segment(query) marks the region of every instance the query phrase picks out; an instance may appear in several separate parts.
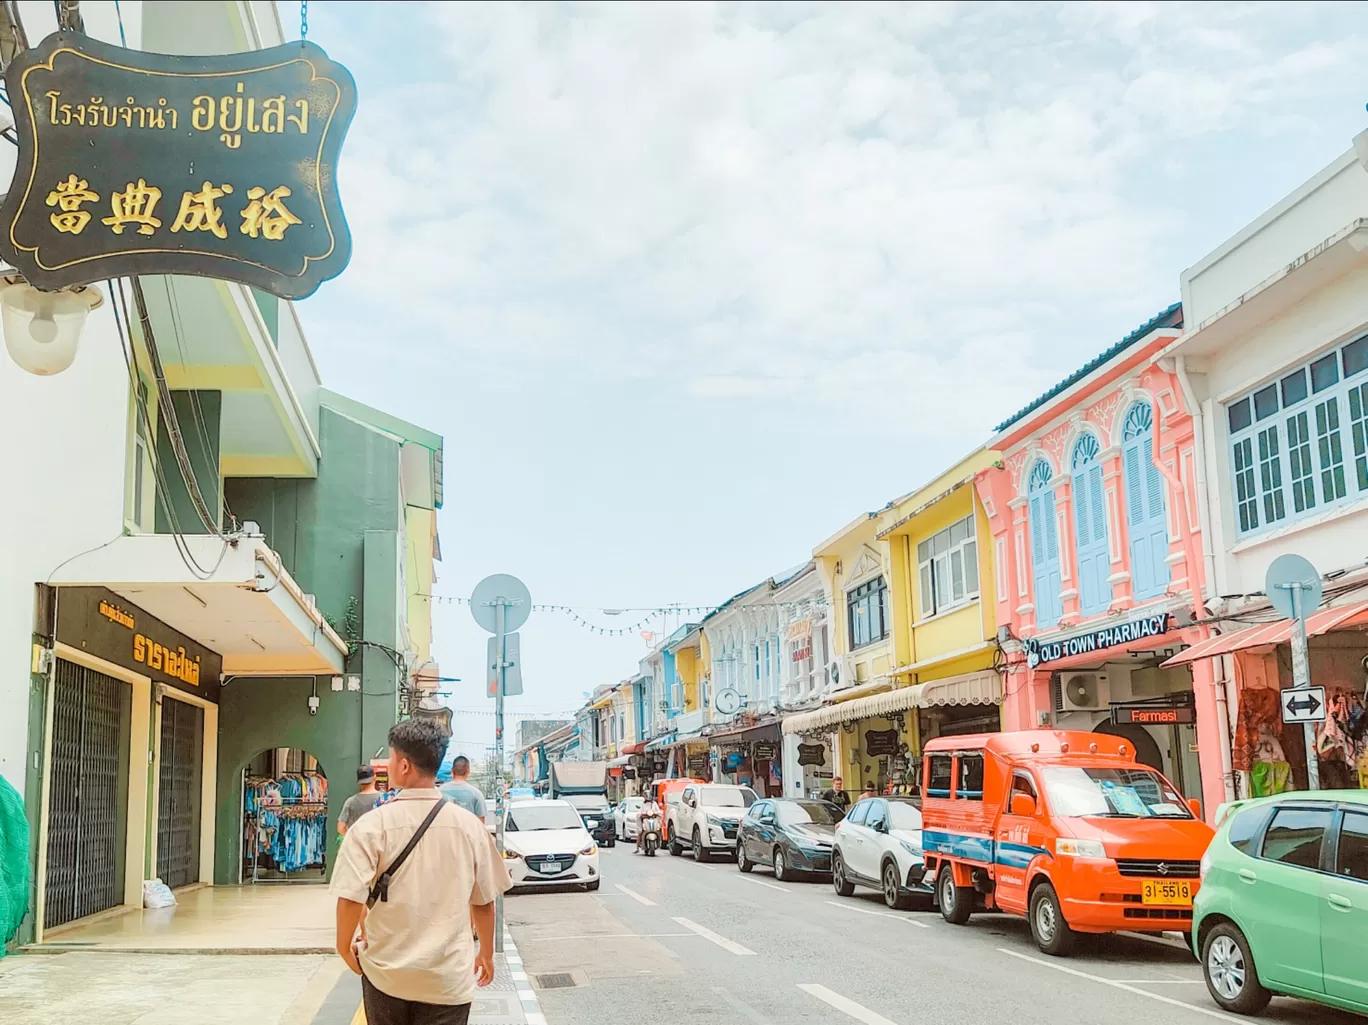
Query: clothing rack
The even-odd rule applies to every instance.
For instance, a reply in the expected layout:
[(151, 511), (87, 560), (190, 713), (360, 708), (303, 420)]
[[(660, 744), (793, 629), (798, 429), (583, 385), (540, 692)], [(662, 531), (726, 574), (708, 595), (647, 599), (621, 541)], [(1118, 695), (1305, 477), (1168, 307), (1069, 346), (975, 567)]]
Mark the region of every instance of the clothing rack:
[[(308, 871), (310, 880), (326, 874), (327, 843), (327, 779), (321, 772), (311, 770), (297, 773), (285, 772), (272, 777), (244, 774), (243, 851), (244, 873), (250, 882), (290, 882), (289, 876)], [(279, 873), (281, 877), (262, 877), (262, 870)]]

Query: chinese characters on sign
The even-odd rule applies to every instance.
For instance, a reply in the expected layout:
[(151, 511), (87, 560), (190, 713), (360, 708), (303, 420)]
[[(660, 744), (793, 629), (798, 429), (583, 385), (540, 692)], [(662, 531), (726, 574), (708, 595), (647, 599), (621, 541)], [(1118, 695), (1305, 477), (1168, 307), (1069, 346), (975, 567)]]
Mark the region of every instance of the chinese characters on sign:
[(336, 160), (355, 108), (355, 87), (348, 72), (311, 43), (298, 43), (252, 53), (185, 58), (125, 50), (77, 34), (57, 33), (17, 57), (5, 72), (21, 148), (14, 183), (0, 210), (0, 252), (33, 284), (48, 290), (132, 273), (182, 273), (241, 281), (290, 299), (306, 296), (345, 267), (350, 255), (350, 238), (336, 189)]

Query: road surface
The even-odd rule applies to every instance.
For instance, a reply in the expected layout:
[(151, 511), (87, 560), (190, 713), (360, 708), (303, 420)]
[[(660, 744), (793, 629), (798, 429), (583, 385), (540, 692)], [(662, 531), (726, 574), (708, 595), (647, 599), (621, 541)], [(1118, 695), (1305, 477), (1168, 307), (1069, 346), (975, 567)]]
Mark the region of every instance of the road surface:
[[(1054, 959), (1037, 952), (1025, 921), (996, 914), (976, 915), (966, 927), (950, 926), (934, 910), (890, 913), (878, 897), (861, 889), (853, 898), (838, 898), (827, 881), (777, 884), (767, 869), (743, 875), (731, 863), (697, 865), (688, 856), (647, 859), (621, 844), (602, 853), (603, 886), (597, 893), (545, 892), (513, 895), (507, 903), (507, 918), (550, 1025), (601, 1025), (605, 1023), (719, 1025), (915, 1025), (976, 1025), (996, 1021), (1019, 1025), (1129, 1025), (1150, 1020), (1172, 1025), (1252, 1022), (1220, 1011), (1207, 995), (1196, 960), (1174, 939), (1114, 936), (1085, 941), (1078, 956)], [(1361, 1025), (1364, 1019), (1305, 1003), (1277, 998), (1259, 1022)]]

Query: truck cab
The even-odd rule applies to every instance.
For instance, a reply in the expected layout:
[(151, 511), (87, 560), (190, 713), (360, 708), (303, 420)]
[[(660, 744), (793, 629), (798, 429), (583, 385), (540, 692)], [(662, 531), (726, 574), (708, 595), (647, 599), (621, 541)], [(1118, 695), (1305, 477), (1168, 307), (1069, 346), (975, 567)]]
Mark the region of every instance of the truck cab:
[(923, 842), (927, 869), (942, 915), (954, 925), (966, 922), (977, 904), (1028, 918), (1037, 947), (1051, 955), (1069, 954), (1081, 933), (1191, 931), (1193, 898), (1199, 887), (1199, 864), (1213, 833), (1165, 777), (1136, 760), (1134, 748), (1123, 738), (1086, 732), (1030, 730), (1009, 733), (940, 738), (925, 744), (922, 773)]
[(732, 858), (735, 854), (740, 821), (746, 811), (758, 798), (751, 788), (733, 784), (692, 783), (682, 788), (678, 805), (668, 806), (667, 815), (671, 818), (668, 831), (671, 855), (680, 856), (687, 845), (691, 849), (696, 861), (707, 862), (718, 852)]

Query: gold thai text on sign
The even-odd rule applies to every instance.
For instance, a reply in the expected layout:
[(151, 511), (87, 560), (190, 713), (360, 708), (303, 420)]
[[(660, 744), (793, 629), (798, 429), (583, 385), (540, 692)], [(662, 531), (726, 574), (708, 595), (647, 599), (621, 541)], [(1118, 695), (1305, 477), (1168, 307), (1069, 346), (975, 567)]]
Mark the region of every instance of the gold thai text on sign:
[(97, 95), (84, 100), (69, 101), (60, 90), (48, 90), (45, 95), (49, 103), (48, 117), (51, 124), (60, 127), (138, 129), (151, 131), (178, 130), (182, 124), (203, 133), (217, 133), (221, 143), (229, 149), (240, 148), (244, 136), (282, 134), (289, 131), (307, 136), (310, 126), (310, 104), (308, 99), (290, 99), (283, 94), (272, 96), (246, 95), (244, 82), (237, 82), (234, 91), (226, 95), (200, 95), (193, 98), (190, 111), (182, 113), (163, 96), (146, 103), (130, 95), (121, 103)]
[(198, 686), (200, 682), (200, 663), (198, 657), (190, 657), (183, 646), (172, 649), (154, 641), (139, 633), (133, 637), (133, 652), (135, 661), (146, 665), (151, 670), (159, 671), (187, 684)]

